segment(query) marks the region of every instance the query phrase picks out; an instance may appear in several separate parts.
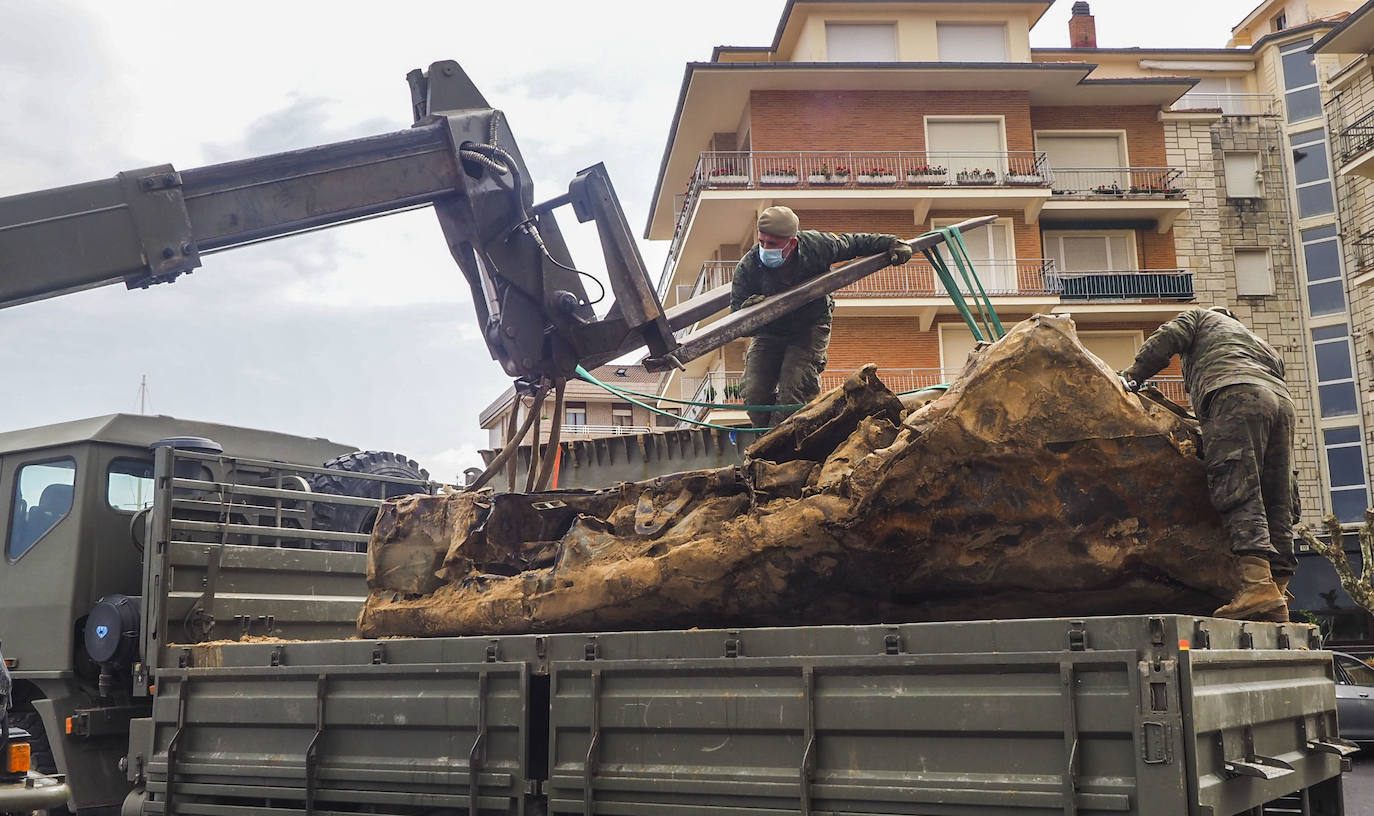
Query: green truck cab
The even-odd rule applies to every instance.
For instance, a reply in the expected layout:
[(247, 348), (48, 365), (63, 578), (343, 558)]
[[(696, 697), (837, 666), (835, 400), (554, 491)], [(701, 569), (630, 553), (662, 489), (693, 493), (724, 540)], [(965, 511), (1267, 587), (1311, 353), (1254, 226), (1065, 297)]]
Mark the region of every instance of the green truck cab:
[[(115, 414), (0, 434), (0, 501), (5, 557), (0, 567), (0, 594), (4, 608), (0, 637), (11, 679), (9, 723), (29, 735), (35, 772), (67, 776), (71, 806), (82, 811), (121, 806), (130, 788), (124, 769), (130, 719), (149, 716), (151, 704), (142, 655), (141, 619), (149, 509), (155, 501), (154, 460), (158, 446), (198, 452), (204, 459), (183, 467), (182, 476), (208, 482), (259, 483), (302, 496), (322, 491), (344, 492), (369, 483), (366, 471), (386, 470), (404, 481), (384, 488), (389, 495), (423, 491), (427, 476), (410, 461), (388, 454), (367, 453), (327, 440), (161, 416)], [(359, 527), (370, 527), (370, 517), (326, 507), (317, 502), (280, 500), (248, 510), (236, 499), (205, 507), (206, 495), (181, 490), (175, 499), (189, 516), (211, 525), (222, 516), (242, 523), (264, 521), (285, 528), (333, 527), (354, 539), (333, 546), (358, 550)], [(189, 599), (183, 622), (196, 637), (224, 636), (232, 610), (215, 621), (199, 596)], [(345, 596), (360, 597), (364, 590), (358, 552), (308, 553), (352, 559)], [(309, 551), (319, 540), (280, 537), (272, 543), (284, 552)], [(310, 462), (320, 472), (288, 475), (275, 471), (272, 462)], [(345, 470), (355, 473), (343, 479), (332, 474)]]

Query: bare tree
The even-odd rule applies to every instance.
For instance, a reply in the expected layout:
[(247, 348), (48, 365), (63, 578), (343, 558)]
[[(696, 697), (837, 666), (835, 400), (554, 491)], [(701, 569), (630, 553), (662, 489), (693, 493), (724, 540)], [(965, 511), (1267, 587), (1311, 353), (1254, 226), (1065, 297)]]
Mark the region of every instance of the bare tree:
[(1306, 525), (1298, 525), (1296, 530), (1303, 541), (1331, 562), (1337, 573), (1342, 586), (1354, 602), (1374, 615), (1374, 509), (1368, 509), (1365, 514), (1364, 524), (1358, 532), (1361, 557), (1361, 569), (1357, 574), (1344, 549), (1344, 531), (1340, 522), (1333, 514), (1324, 518), (1323, 523), (1330, 536), (1330, 543), (1321, 541)]

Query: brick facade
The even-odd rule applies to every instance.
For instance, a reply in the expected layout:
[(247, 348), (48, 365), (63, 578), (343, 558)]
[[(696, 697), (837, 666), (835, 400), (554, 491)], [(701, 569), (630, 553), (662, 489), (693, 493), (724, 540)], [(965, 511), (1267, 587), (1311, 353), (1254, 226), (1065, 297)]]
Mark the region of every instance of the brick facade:
[(753, 91), (750, 100), (751, 148), (756, 151), (819, 150), (876, 151), (925, 151), (924, 116), (1004, 116), (1007, 149), (1011, 151), (1032, 151), (1031, 112), (1028, 93), (1011, 91), (980, 91), (975, 93), (916, 91)]

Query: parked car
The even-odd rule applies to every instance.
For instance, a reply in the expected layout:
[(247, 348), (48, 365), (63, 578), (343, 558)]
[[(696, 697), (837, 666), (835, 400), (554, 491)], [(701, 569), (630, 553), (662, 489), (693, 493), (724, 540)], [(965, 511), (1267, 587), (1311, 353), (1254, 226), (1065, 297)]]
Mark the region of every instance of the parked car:
[(1339, 730), (1341, 738), (1374, 745), (1374, 667), (1355, 656), (1340, 652), (1333, 652), (1334, 657)]

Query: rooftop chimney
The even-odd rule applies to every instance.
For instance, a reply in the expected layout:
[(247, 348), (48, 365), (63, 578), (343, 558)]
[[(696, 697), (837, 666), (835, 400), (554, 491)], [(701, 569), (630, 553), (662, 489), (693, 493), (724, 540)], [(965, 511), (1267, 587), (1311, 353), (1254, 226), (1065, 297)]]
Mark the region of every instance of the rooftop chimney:
[(1070, 44), (1071, 48), (1097, 48), (1095, 26), (1095, 20), (1090, 11), (1089, 3), (1083, 0), (1073, 3), (1072, 10), (1072, 15), (1069, 22)]

